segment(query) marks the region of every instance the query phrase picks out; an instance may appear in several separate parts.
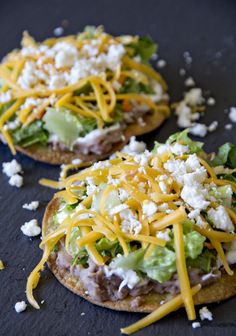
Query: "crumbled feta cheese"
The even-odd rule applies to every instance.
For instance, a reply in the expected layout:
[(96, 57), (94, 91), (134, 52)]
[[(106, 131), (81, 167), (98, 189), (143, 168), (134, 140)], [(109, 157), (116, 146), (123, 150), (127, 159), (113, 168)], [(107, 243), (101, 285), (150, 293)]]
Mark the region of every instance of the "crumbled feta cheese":
[(37, 236), (41, 233), (41, 229), (38, 225), (38, 223), (37, 219), (33, 219), (28, 222), (25, 222), (24, 225), (21, 226), (21, 230), (23, 233), (25, 235), (30, 237)]
[(124, 189), (120, 188), (118, 189), (119, 197), (120, 201), (123, 202), (127, 200), (129, 196), (128, 192)]
[(192, 62), (192, 57), (189, 51), (185, 51), (183, 54), (184, 60), (187, 65), (190, 65)]
[(170, 235), (169, 237), (170, 229), (167, 229), (162, 231), (157, 231), (156, 236), (156, 237), (164, 240), (168, 242), (169, 240), (170, 242)]
[(160, 68), (164, 68), (167, 64), (167, 63), (164, 59), (160, 59), (157, 63), (157, 67)]
[(7, 122), (4, 126), (4, 130), (14, 130), (20, 126), (20, 122), (19, 122), (18, 118), (16, 118), (12, 121)]
[(16, 303), (15, 306), (15, 311), (18, 313), (20, 313), (26, 310), (27, 306), (26, 302), (24, 301), (20, 301)]
[(132, 154), (139, 154), (144, 152), (146, 148), (146, 144), (144, 142), (140, 142), (136, 140), (136, 137), (132, 136), (130, 139), (130, 140), (129, 144), (125, 146), (122, 150), (122, 152)]
[(226, 130), (231, 130), (233, 126), (232, 124), (226, 124), (225, 127)]
[(18, 174), (16, 174), (12, 176), (11, 177), (9, 181), (9, 184), (12, 186), (14, 186), (18, 188), (22, 187), (23, 183), (23, 177)]
[(112, 216), (126, 209), (128, 209), (128, 205), (124, 204), (119, 204), (121, 205), (118, 205), (113, 208), (109, 211), (109, 214)]
[(58, 50), (55, 57), (55, 65), (57, 69), (60, 69), (66, 67), (72, 67), (78, 58), (78, 51), (76, 47), (68, 43), (64, 42), (59, 42), (54, 46), (56, 50)]
[(190, 128), (189, 132), (194, 135), (201, 137), (205, 137), (207, 133), (208, 128), (207, 127), (205, 124), (200, 123), (196, 123)]
[(113, 179), (111, 175), (108, 175), (107, 180), (107, 184), (111, 184), (115, 186), (118, 186), (120, 184), (120, 180), (118, 179)]
[(195, 329), (201, 327), (201, 326), (200, 322), (193, 322), (192, 324), (192, 328)]
[(58, 89), (66, 86), (67, 85), (65, 77), (63, 74), (55, 74), (57, 75), (50, 76), (50, 77), (49, 81), (48, 86), (50, 90)]
[(184, 185), (184, 186), (181, 192), (181, 196), (183, 200), (193, 208), (203, 210), (207, 208), (207, 206), (211, 203), (208, 201), (206, 201), (206, 196), (207, 198), (208, 193), (207, 189), (203, 188), (201, 185), (196, 183), (197, 184), (189, 185)]
[(180, 76), (185, 76), (186, 72), (186, 70), (182, 68), (180, 68), (179, 71)]
[(154, 215), (157, 211), (158, 207), (157, 206), (154, 202), (146, 200), (144, 200), (142, 206), (142, 210), (144, 215), (149, 216), (150, 216)]
[(180, 156), (184, 155), (184, 154), (189, 152), (189, 147), (184, 145), (182, 145), (177, 142), (175, 142), (174, 145), (171, 146), (171, 150), (173, 154)]
[(9, 90), (5, 91), (7, 92), (2, 92), (0, 95), (0, 103), (3, 104), (4, 104), (12, 100), (12, 98), (11, 91)]
[(186, 101), (183, 101), (179, 103), (176, 109), (175, 114), (176, 114), (178, 118), (177, 119), (177, 123), (178, 127), (185, 128), (190, 127), (192, 124), (192, 116), (193, 114), (190, 108), (185, 102)]
[(12, 177), (14, 175), (18, 173), (20, 173), (22, 172), (22, 168), (20, 164), (14, 159), (12, 161), (8, 162), (3, 162), (2, 167), (3, 174), (4, 172), (8, 177)]
[(193, 78), (192, 77), (188, 77), (185, 81), (185, 83), (184, 81), (185, 86), (190, 87), (195, 86), (195, 82)]
[(61, 36), (64, 32), (64, 28), (62, 27), (56, 27), (53, 31), (53, 32), (56, 37)]
[(225, 231), (232, 232), (234, 231), (234, 226), (230, 218), (230, 217), (224, 207), (224, 206), (219, 205), (216, 209), (213, 208), (209, 209), (207, 213), (210, 220), (213, 224), (213, 226), (217, 228)]
[(218, 121), (213, 121), (208, 127), (208, 131), (211, 132), (215, 131), (217, 129), (218, 125)]
[(26, 203), (22, 206), (23, 208), (31, 211), (35, 211), (38, 207), (39, 205), (39, 201), (33, 201), (30, 203)]
[(214, 320), (213, 319), (213, 317), (211, 312), (206, 306), (202, 308), (199, 311), (200, 316), (201, 320), (205, 320), (206, 319), (210, 321)]
[(148, 150), (145, 150), (144, 153), (140, 154), (136, 154), (134, 157), (134, 161), (138, 163), (139, 163), (140, 166), (147, 166), (148, 164), (149, 157), (152, 155)]
[(97, 188), (97, 187), (94, 183), (94, 182), (93, 178), (89, 177), (88, 176), (85, 180), (87, 185), (86, 188), (87, 194), (88, 196), (95, 192)]
[(129, 233), (135, 235), (139, 234), (142, 229), (142, 223), (138, 221), (136, 216), (131, 210), (127, 209), (124, 210), (119, 213), (122, 220), (121, 223), (121, 228), (122, 232), (127, 233)]
[(207, 104), (210, 106), (214, 106), (216, 102), (214, 98), (213, 97), (209, 97), (207, 100)]
[(204, 99), (202, 95), (202, 90), (199, 88), (192, 88), (192, 89), (188, 91), (185, 95), (184, 101), (188, 104), (192, 105), (193, 106), (202, 104), (204, 101)]
[(106, 266), (104, 266), (104, 270), (106, 277), (110, 277), (114, 274), (118, 276), (123, 280), (121, 283), (119, 287), (119, 291), (121, 291), (123, 287), (127, 286), (129, 289), (133, 289), (138, 282), (140, 281), (140, 279), (136, 272), (132, 270), (125, 270), (121, 268), (119, 268), (113, 269)]
[(32, 88), (33, 86), (37, 84), (38, 80), (38, 79), (36, 75), (36, 66), (33, 62), (29, 61), (28, 60), (25, 64), (21, 74), (18, 79), (17, 82), (22, 88), (27, 90), (28, 89)]
[(200, 215), (200, 210), (198, 209), (196, 209), (189, 212), (188, 217), (191, 221), (192, 219), (196, 224), (198, 226), (203, 228), (206, 227), (207, 223), (203, 221)]
[(236, 107), (231, 107), (230, 110), (229, 116), (230, 120), (234, 123), (236, 123)]

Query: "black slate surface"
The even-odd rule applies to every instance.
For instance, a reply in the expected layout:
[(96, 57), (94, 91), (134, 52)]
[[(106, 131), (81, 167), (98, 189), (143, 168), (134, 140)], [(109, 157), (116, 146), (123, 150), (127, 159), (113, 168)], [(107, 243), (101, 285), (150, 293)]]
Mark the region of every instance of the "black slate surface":
[[(22, 31), (27, 28), (38, 40), (52, 35), (53, 29), (61, 25), (61, 21), (65, 19), (70, 21), (65, 33), (74, 33), (88, 24), (103, 24), (112, 33), (150, 34), (159, 44), (160, 55), (167, 61), (168, 65), (162, 72), (168, 82), (173, 100), (180, 99), (184, 88), (183, 81), (178, 72), (184, 65), (183, 52), (188, 50), (194, 59), (188, 72), (202, 88), (210, 91), (217, 101), (216, 106), (207, 108), (207, 113), (203, 120), (207, 123), (216, 119), (221, 123), (216, 132), (208, 135), (205, 140), (207, 149), (211, 151), (224, 142), (229, 141), (236, 143), (235, 127), (230, 131), (225, 131), (224, 125), (227, 121), (227, 116), (224, 112), (225, 108), (236, 104), (235, 88), (236, 72), (235, 62), (236, 58), (236, 2), (232, 1), (211, 0), (207, 1), (181, 0), (175, 1), (139, 0), (133, 1), (127, 0), (113, 1), (109, 0), (85, 1), (60, 0), (42, 1), (29, 0), (25, 1), (10, 0), (0, 2), (0, 57), (19, 44)], [(77, 297), (61, 286), (47, 269), (44, 273), (39, 286), (35, 293), (39, 301), (45, 300), (39, 312), (29, 307), (23, 314), (16, 314), (14, 307), (15, 302), (25, 299), (25, 290), (26, 278), (41, 256), (38, 247), (40, 239), (29, 239), (21, 234), (20, 227), (25, 221), (35, 217), (41, 220), (44, 211), (44, 207), (53, 195), (53, 191), (39, 186), (37, 182), (40, 177), (58, 178), (59, 168), (37, 163), (21, 155), (17, 155), (17, 160), (22, 164), (24, 171), (24, 187), (19, 190), (10, 186), (5, 175), (0, 174), (0, 257), (6, 264), (6, 269), (0, 273), (0, 335), (55, 335), (59, 336), (72, 335), (84, 336), (89, 335), (115, 336), (120, 334), (119, 329), (139, 319), (143, 315), (114, 312), (94, 306)], [(193, 330), (183, 310), (172, 314), (158, 323), (136, 334), (139, 335), (154, 335), (167, 336), (173, 334), (177, 336), (188, 335), (200, 335), (217, 336), (225, 334), (236, 335), (235, 309), (236, 305), (236, 298), (221, 303), (209, 306), (214, 315), (214, 321), (202, 323), (202, 328)], [(175, 117), (171, 117), (159, 130), (143, 137), (150, 147), (155, 139), (162, 141), (173, 132), (177, 130)], [(22, 204), (32, 200), (40, 200), (41, 208), (35, 213), (22, 209)], [(8, 149), (0, 144), (0, 163), (12, 159)], [(82, 311), (85, 315), (81, 316)]]

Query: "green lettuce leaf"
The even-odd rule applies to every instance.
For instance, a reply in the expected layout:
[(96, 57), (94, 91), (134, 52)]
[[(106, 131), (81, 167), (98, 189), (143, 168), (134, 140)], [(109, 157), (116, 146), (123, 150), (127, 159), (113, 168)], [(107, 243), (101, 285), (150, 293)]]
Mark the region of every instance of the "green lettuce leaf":
[(154, 92), (150, 85), (145, 85), (142, 83), (136, 81), (135, 79), (131, 78), (127, 78), (122, 86), (120, 90), (120, 93), (141, 93), (150, 94), (154, 94)]
[(187, 265), (193, 268), (201, 269), (204, 273), (208, 273), (211, 271), (216, 259), (216, 256), (213, 251), (211, 251), (207, 249), (205, 249), (202, 254), (201, 254), (195, 259), (188, 258), (187, 261)]
[(39, 120), (32, 123), (28, 126), (23, 128), (23, 127), (18, 128), (14, 130), (12, 134), (14, 143), (19, 145), (25, 148), (35, 144), (47, 145), (46, 144), (48, 140), (48, 133), (44, 128), (44, 123)]
[(202, 151), (203, 144), (202, 142), (194, 141), (188, 136), (188, 129), (185, 130), (180, 132), (175, 133), (168, 138), (166, 142), (166, 144), (173, 144), (174, 142), (178, 142), (189, 147), (190, 151), (191, 154), (196, 153), (198, 153)]
[(146, 36), (147, 37), (139, 37), (138, 41), (134, 43), (129, 44), (128, 47), (131, 47), (133, 50), (134, 55), (133, 56), (139, 55), (141, 58), (142, 62), (147, 63), (149, 63), (148, 62), (153, 54), (157, 51), (157, 45), (150, 37)]
[(236, 150), (235, 146), (231, 143), (226, 143), (220, 147), (219, 148), (218, 152), (214, 159), (210, 161), (211, 165), (213, 166), (217, 166), (222, 165), (229, 168), (233, 169), (235, 166)]

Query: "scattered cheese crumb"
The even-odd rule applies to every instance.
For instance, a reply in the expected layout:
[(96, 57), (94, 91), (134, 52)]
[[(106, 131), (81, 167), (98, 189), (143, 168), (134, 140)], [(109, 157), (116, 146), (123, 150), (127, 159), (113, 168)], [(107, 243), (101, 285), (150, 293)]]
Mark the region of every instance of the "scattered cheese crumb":
[(211, 312), (206, 306), (202, 308), (199, 311), (200, 317), (202, 321), (206, 319), (210, 321), (214, 320), (213, 319), (213, 317)]
[(73, 162), (70, 163), (77, 165), (81, 164), (82, 162), (82, 160), (78, 158), (75, 159), (71, 161)]
[(205, 137), (207, 133), (207, 126), (204, 124), (200, 123), (196, 123), (191, 127), (189, 132), (194, 135), (201, 137)]
[(22, 168), (20, 164), (14, 159), (12, 161), (8, 162), (3, 162), (2, 166), (2, 170), (4, 174), (5, 173), (8, 177), (11, 177), (16, 174), (22, 172)]
[(38, 225), (38, 221), (35, 219), (33, 219), (28, 222), (25, 222), (25, 224), (21, 226), (21, 230), (23, 233), (25, 235), (30, 237), (37, 236), (41, 233), (41, 229)]
[(58, 37), (59, 36), (61, 36), (64, 32), (64, 28), (62, 27), (56, 27), (53, 32), (54, 32), (54, 35)]
[(141, 141), (142, 142), (137, 141), (135, 136), (132, 136), (130, 139), (130, 140), (129, 144), (125, 146), (122, 150), (122, 152), (132, 154), (139, 154), (144, 152), (146, 148), (146, 144), (145, 143)]
[(213, 121), (208, 127), (208, 131), (211, 132), (215, 131), (217, 129), (218, 125), (218, 121)]
[(18, 313), (20, 313), (26, 310), (27, 306), (26, 302), (24, 301), (19, 301), (21, 302), (17, 302), (15, 305), (15, 311)]
[(180, 76), (185, 76), (186, 72), (186, 70), (182, 68), (178, 70), (180, 71), (179, 72)]
[(86, 314), (83, 312), (79, 315), (84, 316)]
[(23, 183), (23, 177), (18, 174), (13, 175), (10, 179), (9, 182), (9, 184), (12, 186), (16, 186), (18, 188), (22, 187)]
[(157, 62), (157, 67), (160, 68), (164, 68), (167, 64), (167, 62), (165, 60), (161, 59)]
[(231, 107), (230, 109), (229, 116), (230, 120), (234, 123), (236, 123), (236, 107)]
[(144, 200), (142, 206), (142, 210), (144, 215), (149, 216), (151, 216), (156, 213), (158, 208), (157, 209), (157, 205), (154, 202), (146, 200)]
[(6, 269), (5, 268), (4, 264), (2, 260), (0, 260), (0, 270)]
[(211, 208), (209, 209), (207, 213), (208, 216), (214, 227), (218, 229), (230, 232), (233, 232), (234, 230), (234, 226), (229, 215), (228, 214), (224, 206), (221, 205), (216, 208), (217, 209)]
[(192, 77), (188, 77), (185, 81), (184, 83), (186, 87), (187, 86), (188, 87), (195, 86), (195, 82), (193, 78)]
[(185, 51), (183, 54), (184, 59), (186, 64), (189, 65), (191, 65), (192, 61), (192, 56), (191, 56), (189, 51)]
[(233, 126), (233, 125), (229, 123), (230, 124), (226, 124), (225, 127), (226, 130), (231, 130)]
[(30, 203), (26, 203), (21, 207), (24, 209), (31, 210), (29, 211), (34, 211), (38, 208), (39, 204), (39, 202), (37, 201), (33, 201)]
[(192, 326), (193, 329), (201, 327), (201, 326), (200, 322), (194, 322), (193, 321)]
[(214, 98), (213, 97), (209, 97), (207, 100), (207, 104), (210, 106), (214, 106), (216, 102)]

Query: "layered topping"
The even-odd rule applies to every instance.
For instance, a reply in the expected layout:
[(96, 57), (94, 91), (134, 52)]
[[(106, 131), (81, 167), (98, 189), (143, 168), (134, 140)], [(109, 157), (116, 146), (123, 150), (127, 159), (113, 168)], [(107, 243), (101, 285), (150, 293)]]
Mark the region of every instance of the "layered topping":
[[(167, 116), (169, 111), (166, 101), (167, 97), (165, 93), (166, 85), (160, 75), (152, 69), (148, 62), (151, 56), (156, 50), (156, 46), (150, 38), (144, 38), (136, 36), (124, 36), (114, 37), (104, 32), (102, 28), (88, 27), (78, 35), (49, 39), (39, 44), (25, 32), (20, 50), (15, 50), (6, 56), (0, 66), (0, 130), (5, 140), (9, 145), (13, 153), (15, 153), (14, 144), (26, 147), (36, 144), (49, 144), (58, 145), (62, 148), (87, 152), (97, 152), (97, 148), (92, 146), (98, 142), (98, 137), (102, 138), (103, 142), (109, 132), (113, 134), (113, 143), (121, 140), (122, 130), (128, 123), (137, 122), (142, 122), (142, 117), (147, 113), (161, 113)], [(87, 136), (93, 140), (92, 145), (88, 146), (83, 140)], [(121, 133), (116, 133), (119, 128)]]
[[(235, 150), (232, 145), (226, 144), (220, 148), (218, 154), (209, 156), (202, 150), (202, 144), (191, 140), (185, 131), (171, 136), (164, 145), (157, 142), (153, 151), (145, 150), (137, 154), (133, 150), (135, 139), (126, 148), (126, 153), (118, 153), (115, 158), (99, 163), (66, 178), (67, 171), (77, 165), (65, 167), (60, 182), (41, 180), (42, 184), (63, 189), (54, 196), (60, 200), (60, 206), (51, 219), (42, 240), (41, 246), (44, 250), (43, 258), (28, 279), (27, 292), (28, 300), (34, 307), (39, 308), (31, 293), (38, 279), (38, 273), (52, 252), (56, 251), (58, 267), (63, 267), (79, 277), (90, 296), (97, 300), (116, 299), (124, 298), (127, 293), (135, 296), (151, 290), (172, 293), (180, 292), (179, 296), (164, 304), (157, 312), (153, 313), (154, 320), (147, 318), (149, 322), (153, 321), (184, 304), (189, 319), (193, 321), (196, 317), (193, 302), (193, 295), (211, 278), (220, 276), (222, 272), (233, 274), (230, 264), (235, 263), (235, 231), (236, 215), (234, 211), (236, 202), (235, 195), (236, 190), (235, 173), (233, 166)], [(94, 287), (99, 288), (106, 292), (110, 285), (111, 296), (95, 296)], [(136, 331), (136, 326), (123, 331), (128, 333)], [(96, 274), (96, 280), (91, 278), (92, 274)]]

